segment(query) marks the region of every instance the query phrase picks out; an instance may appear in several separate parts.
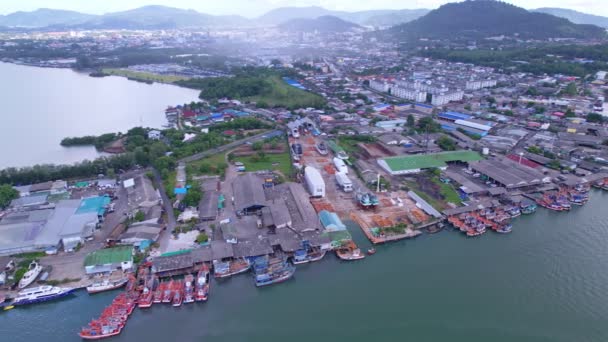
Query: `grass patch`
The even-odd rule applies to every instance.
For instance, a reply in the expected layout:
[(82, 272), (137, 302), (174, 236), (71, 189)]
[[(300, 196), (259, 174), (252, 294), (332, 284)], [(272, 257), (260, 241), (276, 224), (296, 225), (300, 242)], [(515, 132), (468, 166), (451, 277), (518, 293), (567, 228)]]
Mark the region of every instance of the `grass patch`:
[(225, 158), (225, 153), (219, 153), (187, 164), (187, 174), (192, 175), (223, 175), (227, 166)]
[(174, 83), (178, 81), (188, 80), (188, 77), (169, 75), (162, 75), (150, 73), (142, 72), (138, 72), (125, 69), (103, 68), (103, 73), (110, 75), (126, 77), (129, 78), (144, 81), (158, 82), (165, 83)]
[(38, 281), (41, 283), (52, 286), (62, 285), (63, 284), (79, 282), (82, 279), (80, 278), (65, 278), (60, 280), (56, 280)]
[[(258, 155), (254, 155), (245, 157), (235, 157), (234, 160), (236, 162), (241, 162), (245, 165), (246, 171), (251, 172), (259, 171), (264, 170), (276, 170), (280, 172), (287, 177), (291, 176), (292, 172), (292, 165), (290, 153), (286, 152), (287, 153), (275, 154), (266, 154), (262, 159)], [(277, 163), (279, 165), (274, 166), (273, 163)]]
[(439, 186), (441, 194), (442, 194), (445, 200), (445, 201), (450, 202), (457, 205), (461, 205), (462, 203), (460, 196), (451, 184), (447, 184), (442, 182), (436, 177), (433, 177), (433, 182)]
[(32, 260), (41, 258), (46, 256), (45, 252), (32, 252), (28, 253), (24, 253), (12, 255), (12, 257), (19, 258), (27, 259)]
[(174, 199), (175, 197), (174, 190), (175, 188), (177, 171), (173, 169), (173, 171), (167, 173), (167, 176), (163, 178), (163, 184), (169, 198)]
[(444, 203), (442, 203), (442, 201), (431, 196), (425, 192), (421, 190), (417, 183), (412, 181), (405, 181), (405, 183), (409, 189), (413, 191), (419, 196), (436, 209), (442, 210), (446, 207)]
[(264, 94), (245, 98), (246, 101), (253, 101), (259, 103), (264, 103), (271, 107), (303, 108), (310, 107), (320, 108), (325, 104), (325, 100), (319, 95), (293, 87), (284, 82), (279, 76), (270, 76), (267, 79), (271, 85), (271, 90)]

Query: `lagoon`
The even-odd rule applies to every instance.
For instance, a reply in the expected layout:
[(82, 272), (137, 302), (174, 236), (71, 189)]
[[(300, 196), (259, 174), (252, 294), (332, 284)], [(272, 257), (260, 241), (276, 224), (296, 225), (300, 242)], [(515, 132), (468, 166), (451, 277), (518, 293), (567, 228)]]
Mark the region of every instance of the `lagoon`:
[(198, 99), (198, 91), (165, 84), (148, 84), (131, 81), (117, 76), (96, 78), (68, 69), (55, 69), (0, 63), (0, 168), (29, 166), (48, 163), (61, 164), (72, 163), (86, 159), (93, 159), (101, 155), (92, 147), (62, 147), (59, 142), (66, 136), (96, 135), (109, 132), (125, 131), (136, 126), (159, 128), (166, 123), (164, 110), (167, 106), (188, 103)]

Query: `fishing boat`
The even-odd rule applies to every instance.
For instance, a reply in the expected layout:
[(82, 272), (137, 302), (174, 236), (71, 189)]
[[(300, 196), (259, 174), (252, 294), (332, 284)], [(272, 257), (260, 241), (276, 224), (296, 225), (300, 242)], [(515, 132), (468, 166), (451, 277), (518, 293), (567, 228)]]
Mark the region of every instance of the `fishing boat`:
[(369, 205), (373, 206), (377, 206), (379, 203), (378, 197), (374, 194), (372, 193), (368, 193), (369, 199), (371, 204)]
[(326, 156), (328, 154), (328, 150), (324, 142), (320, 142), (316, 144), (315, 147), (318, 153), (322, 155), (322, 156)]
[(251, 265), (247, 259), (239, 258), (228, 261), (218, 261), (216, 259), (213, 263), (214, 273), (215, 278), (224, 278), (243, 273), (250, 269)]
[(376, 253), (376, 249), (374, 248), (370, 248), (367, 250), (367, 254), (370, 255), (374, 255)]
[(0, 294), (0, 309), (4, 309), (3, 310), (10, 306), (12, 306), (12, 304), (11, 304), (5, 294)]
[(16, 266), (15, 261), (11, 259), (7, 264), (4, 269), (5, 272), (9, 273), (15, 270)]
[(22, 289), (28, 286), (33, 283), (43, 270), (42, 266), (35, 261), (32, 261), (29, 266), (28, 270), (23, 276), (19, 282), (19, 288)]
[(356, 194), (356, 198), (359, 204), (365, 208), (371, 206), (372, 204), (368, 193), (364, 193), (360, 192)]
[(166, 283), (165, 282), (161, 282), (158, 286), (154, 292), (153, 299), (153, 303), (157, 304), (162, 302), (163, 293), (166, 287)]
[(121, 333), (123, 326), (116, 324), (109, 323), (105, 323), (97, 327), (90, 327), (84, 328), (80, 331), (79, 335), (82, 339), (89, 340), (95, 340), (107, 338), (119, 335)]
[(513, 218), (517, 217), (521, 215), (521, 211), (519, 207), (515, 206), (511, 206), (506, 210), (508, 214), (511, 218)]
[(17, 306), (44, 302), (54, 300), (65, 297), (73, 293), (75, 289), (69, 288), (63, 288), (46, 285), (20, 291), (17, 296), (13, 301), (13, 305)]
[(151, 288), (147, 286), (145, 286), (139, 297), (138, 302), (138, 307), (141, 308), (148, 308), (152, 306), (153, 304), (153, 296), (154, 294)]
[(127, 293), (121, 293), (113, 300), (111, 304), (103, 310), (99, 318), (92, 320), (87, 327), (82, 328), (78, 335), (83, 339), (88, 340), (95, 340), (112, 337), (120, 334), (125, 325), (128, 318), (132, 313), (135, 306), (135, 301), (132, 300)]
[(172, 279), (167, 285), (164, 291), (162, 298), (162, 303), (171, 303), (173, 296), (174, 281)]
[(191, 303), (195, 301), (194, 296), (194, 276), (191, 274), (189, 274), (185, 276), (184, 294), (183, 298), (184, 296), (183, 302), (186, 303)]
[(197, 275), (196, 283), (195, 288), (195, 294), (194, 299), (197, 301), (207, 301), (209, 293), (210, 287), (210, 274), (208, 266), (205, 264), (203, 264), (200, 269)]
[(325, 256), (326, 252), (325, 250), (321, 250), (321, 248), (316, 246), (315, 247), (311, 246), (309, 240), (303, 240), (301, 243), (301, 248), (295, 251), (291, 261), (295, 265), (302, 264), (321, 260)]
[(507, 224), (499, 227), (495, 230), (497, 233), (506, 234), (512, 232), (512, 226), (511, 224)]
[(350, 261), (359, 260), (365, 258), (365, 256), (361, 251), (356, 245), (354, 242), (350, 241), (349, 242), (345, 244), (337, 250), (336, 249), (336, 254), (341, 260)]
[(172, 301), (172, 306), (174, 307), (178, 307), (182, 305), (183, 300), (183, 296), (184, 286), (183, 282), (178, 280), (174, 284), (173, 296)]
[(294, 275), (296, 267), (289, 263), (286, 257), (279, 255), (274, 257), (264, 256), (255, 258), (253, 268), (254, 266), (254, 275), (255, 285), (258, 287), (266, 286), (286, 281)]
[(89, 294), (95, 294), (101, 292), (114, 290), (122, 287), (126, 285), (128, 281), (127, 277), (115, 281), (111, 281), (108, 279), (102, 280), (104, 281), (94, 283), (86, 287), (86, 289)]
[(537, 206), (534, 202), (530, 201), (522, 201), (522, 202), (520, 205), (521, 209), (521, 213), (525, 215), (531, 214), (535, 212), (537, 208)]

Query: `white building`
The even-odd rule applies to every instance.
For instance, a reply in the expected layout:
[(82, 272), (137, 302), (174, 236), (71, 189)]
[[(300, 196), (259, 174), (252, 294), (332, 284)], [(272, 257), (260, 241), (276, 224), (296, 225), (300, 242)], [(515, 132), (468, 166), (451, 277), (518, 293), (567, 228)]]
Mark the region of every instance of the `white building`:
[(432, 105), (437, 106), (439, 106), (447, 104), (454, 101), (460, 101), (462, 100), (464, 96), (464, 91), (460, 91), (456, 90), (458, 91), (453, 91), (445, 93), (437, 94), (432, 95), (432, 99), (431, 101)]
[(390, 88), (390, 85), (384, 81), (372, 80), (370, 82), (370, 88), (382, 92), (388, 92)]
[(466, 82), (465, 87), (466, 90), (477, 90), (485, 88), (488, 88), (496, 86), (497, 82), (496, 80), (472, 80)]
[(398, 86), (393, 86), (391, 89), (391, 94), (394, 96), (405, 99), (417, 102), (426, 102), (427, 93), (424, 91), (417, 90), (410, 88), (405, 88)]
[(320, 172), (316, 168), (308, 166), (304, 171), (306, 183), (309, 191), (313, 197), (325, 197), (325, 184)]
[(159, 140), (161, 137), (161, 132), (157, 130), (152, 130), (148, 132), (148, 139), (153, 140)]
[(604, 71), (598, 71), (595, 76), (597, 80), (605, 80), (608, 73), (608, 72)]

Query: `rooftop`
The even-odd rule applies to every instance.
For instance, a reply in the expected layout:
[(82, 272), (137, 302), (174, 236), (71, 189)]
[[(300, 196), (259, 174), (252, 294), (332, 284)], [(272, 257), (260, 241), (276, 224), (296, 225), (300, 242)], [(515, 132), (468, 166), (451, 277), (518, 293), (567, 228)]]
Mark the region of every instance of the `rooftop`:
[(445, 152), (423, 155), (402, 156), (390, 157), (382, 159), (393, 171), (404, 170), (422, 169), (446, 166), (447, 162), (461, 161), (464, 162), (478, 161), (483, 158), (476, 152), (472, 151), (453, 151), (451, 152)]
[(119, 247), (110, 248), (98, 250), (87, 255), (84, 262), (84, 266), (91, 266), (111, 264), (132, 260), (132, 247), (128, 246), (121, 246)]

